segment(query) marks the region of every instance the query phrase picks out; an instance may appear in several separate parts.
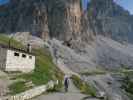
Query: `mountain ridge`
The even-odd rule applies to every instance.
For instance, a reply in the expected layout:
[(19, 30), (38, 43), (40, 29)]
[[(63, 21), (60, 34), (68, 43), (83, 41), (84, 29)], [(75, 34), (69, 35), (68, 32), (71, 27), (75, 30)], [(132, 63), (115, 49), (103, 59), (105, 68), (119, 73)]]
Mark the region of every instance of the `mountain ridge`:
[(133, 20), (132, 22), (133, 16), (129, 14), (129, 12), (117, 4), (112, 0), (91, 0), (89, 4), (88, 5), (88, 17), (93, 18), (91, 19), (95, 22), (93, 26), (95, 27), (95, 31), (97, 34), (101, 34), (102, 35), (107, 36), (117, 41), (121, 42), (125, 41), (126, 42), (133, 43), (132, 39), (130, 38), (129, 38), (133, 32)]
[(18, 1), (16, 0), (11, 0), (11, 2), (3, 6), (1, 6), (1, 8), (5, 8), (6, 12), (3, 16), (0, 16), (0, 23), (2, 23), (0, 26), (0, 32), (10, 33), (19, 32), (30, 32), (46, 40), (49, 38), (56, 38), (60, 40), (64, 41), (72, 45), (85, 43), (89, 43), (95, 40), (95, 36), (100, 34), (101, 35), (112, 38), (113, 39), (122, 43), (125, 42), (133, 43), (132, 39), (131, 38), (133, 31), (133, 16), (129, 14), (129, 12), (125, 10), (120, 6), (117, 4), (112, 0), (91, 0), (88, 4), (87, 12), (84, 12), (81, 6), (81, 0), (66, 0), (68, 1), (60, 0), (53, 1), (51, 0), (38, 0), (40, 1), (30, 0), (29, 1), (23, 0)]

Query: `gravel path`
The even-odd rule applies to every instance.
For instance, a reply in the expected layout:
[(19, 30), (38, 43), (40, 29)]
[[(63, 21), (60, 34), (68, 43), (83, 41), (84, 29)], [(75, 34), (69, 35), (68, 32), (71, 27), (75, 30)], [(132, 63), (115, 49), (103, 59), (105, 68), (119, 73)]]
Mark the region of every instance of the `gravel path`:
[(81, 99), (85, 96), (84, 95), (76, 93), (54, 93), (52, 94), (47, 95), (43, 95), (39, 97), (38, 97), (35, 99), (32, 100), (83, 100)]
[(36, 99), (31, 99), (34, 100), (82, 100), (86, 95), (80, 93), (80, 92), (74, 85), (72, 81), (73, 80), (70, 80), (68, 92), (66, 93), (65, 93), (63, 88), (62, 91), (57, 93), (53, 93), (45, 95), (45, 94), (35, 98)]

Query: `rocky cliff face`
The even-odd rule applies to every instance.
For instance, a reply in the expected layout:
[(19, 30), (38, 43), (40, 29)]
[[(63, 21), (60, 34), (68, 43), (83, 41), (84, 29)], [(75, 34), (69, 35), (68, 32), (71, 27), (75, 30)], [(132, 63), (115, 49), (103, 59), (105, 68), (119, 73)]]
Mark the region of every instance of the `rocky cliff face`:
[(131, 38), (129, 38), (133, 33), (133, 20), (132, 22), (133, 16), (130, 15), (128, 11), (125, 10), (114, 2), (112, 1), (114, 0), (91, 0), (89, 4), (88, 5), (88, 17), (92, 20), (89, 20), (93, 23), (92, 24), (95, 29), (95, 33), (97, 34), (101, 34), (108, 37), (112, 37), (111, 38), (116, 40), (120, 42), (127, 41), (125, 42), (129, 41), (131, 43), (133, 43), (133, 42)]
[(55, 37), (61, 40), (71, 40), (72, 38), (76, 38), (75, 34), (76, 35), (78, 35), (80, 33), (81, 29), (81, 13), (80, 0), (68, 0), (64, 1), (62, 0), (58, 0), (52, 1), (54, 0), (48, 0), (48, 4), (49, 8), (48, 6), (49, 10), (48, 8), (49, 20), (50, 32), (52, 37)]
[(81, 0), (37, 0), (39, 1), (33, 0), (11, 0), (11, 1), (8, 5), (4, 5), (7, 7), (7, 10), (5, 10), (5, 15), (0, 16), (0, 23), (4, 23), (0, 25), (0, 32), (5, 32), (9, 33), (14, 32), (30, 32), (34, 34), (38, 35), (42, 38), (45, 39), (49, 37), (53, 37), (66, 42), (72, 46), (72, 44), (81, 43), (79, 42), (83, 41), (87, 42), (91, 40), (89, 40), (90, 34), (89, 32), (93, 33), (89, 27), (88, 23), (85, 22), (87, 22), (87, 18), (83, 17), (82, 12), (81, 4)]
[(50, 37), (54, 37), (60, 40), (62, 40), (71, 47), (74, 48), (80, 48), (80, 46), (87, 42), (88, 43), (93, 40), (94, 40), (94, 37), (92, 29), (90, 27), (89, 23), (86, 22), (88, 22), (88, 18), (85, 14), (84, 16), (83, 13), (81, 6), (81, 0), (58, 0), (52, 1), (54, 0), (48, 0), (47, 4), (48, 6), (48, 13), (49, 23)]
[(0, 26), (0, 31), (3, 32), (11, 33), (12, 32), (32, 32), (34, 34), (41, 35), (42, 38), (47, 37), (48, 37), (49, 32), (48, 25), (47, 14), (45, 2), (44, 0), (40, 0), (36, 1), (32, 0), (28, 0), (28, 3), (27, 0), (11, 0), (11, 1), (8, 5), (4, 5), (7, 6), (7, 10), (5, 12), (6, 14), (0, 16), (0, 23), (3, 23)]

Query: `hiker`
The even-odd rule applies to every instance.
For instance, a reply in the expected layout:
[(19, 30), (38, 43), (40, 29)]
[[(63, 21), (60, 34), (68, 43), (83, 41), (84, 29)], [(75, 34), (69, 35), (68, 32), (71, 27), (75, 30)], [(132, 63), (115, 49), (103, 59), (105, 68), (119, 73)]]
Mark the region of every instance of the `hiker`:
[(69, 77), (67, 76), (65, 76), (64, 81), (65, 92), (68, 92), (69, 82)]

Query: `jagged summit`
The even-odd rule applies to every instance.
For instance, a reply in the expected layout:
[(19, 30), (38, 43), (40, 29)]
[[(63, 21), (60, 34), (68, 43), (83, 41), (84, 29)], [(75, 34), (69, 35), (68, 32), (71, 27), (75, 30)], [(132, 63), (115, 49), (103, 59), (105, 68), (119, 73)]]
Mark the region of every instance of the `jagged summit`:
[(114, 2), (114, 0), (91, 0), (89, 4), (88, 2), (88, 10), (92, 9), (91, 10), (93, 9), (93, 13), (99, 17), (107, 17), (108, 16), (113, 17), (120, 16), (125, 17), (123, 16), (127, 17), (125, 16), (130, 16), (129, 12), (127, 11), (123, 8)]
[(93, 22), (95, 22), (93, 26), (95, 27), (95, 30), (97, 34), (101, 34), (112, 38), (113, 39), (114, 39), (120, 42), (125, 41), (129, 41), (130, 43), (132, 42), (130, 38), (128, 37), (132, 35), (130, 34), (133, 34), (133, 20), (132, 22), (133, 16), (130, 15), (128, 11), (124, 10), (121, 6), (117, 5), (113, 0), (91, 0), (89, 4), (88, 5), (88, 17), (93, 17)]

